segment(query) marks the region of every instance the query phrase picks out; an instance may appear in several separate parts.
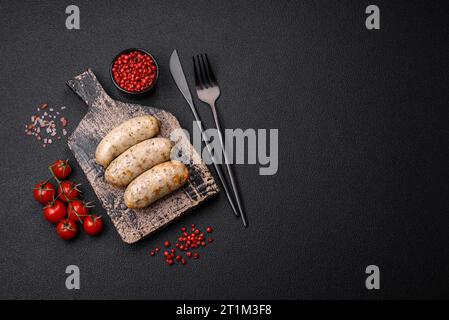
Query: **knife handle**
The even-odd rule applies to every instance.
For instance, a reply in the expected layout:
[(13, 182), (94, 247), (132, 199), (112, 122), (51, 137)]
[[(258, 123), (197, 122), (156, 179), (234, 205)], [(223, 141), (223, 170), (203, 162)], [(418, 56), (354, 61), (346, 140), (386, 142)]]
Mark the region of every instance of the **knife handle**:
[(231, 191), (221, 168), (217, 163), (213, 154), (211, 148), (209, 144), (209, 139), (202, 127), (202, 125), (198, 115), (195, 110), (194, 106), (189, 103), (190, 106), (194, 115), (196, 125), (200, 131), (207, 150), (211, 159), (216, 172), (218, 176), (224, 191), (229, 203), (230, 204), (235, 216), (239, 218), (239, 213), (234, 203), (234, 201), (231, 195)]

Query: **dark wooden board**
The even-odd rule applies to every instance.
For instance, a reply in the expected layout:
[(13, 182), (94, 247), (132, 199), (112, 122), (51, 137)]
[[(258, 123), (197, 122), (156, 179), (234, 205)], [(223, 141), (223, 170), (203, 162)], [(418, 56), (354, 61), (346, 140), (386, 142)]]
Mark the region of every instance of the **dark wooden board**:
[(156, 202), (144, 209), (130, 209), (125, 206), (123, 198), (124, 190), (113, 187), (104, 180), (104, 169), (95, 162), (95, 150), (101, 139), (112, 129), (128, 119), (138, 116), (150, 114), (159, 119), (162, 123), (160, 136), (169, 138), (172, 131), (180, 127), (178, 120), (170, 113), (161, 109), (118, 101), (111, 98), (104, 90), (92, 71), (88, 70), (66, 83), (73, 91), (79, 95), (88, 106), (88, 111), (68, 140), (68, 144), (102, 204), (124, 242), (133, 243), (160, 229), (212, 196), (218, 193), (218, 187), (208, 169), (190, 143), (185, 135), (182, 135), (179, 141), (190, 154), (191, 160), (188, 166), (190, 175), (188, 183), (182, 188)]

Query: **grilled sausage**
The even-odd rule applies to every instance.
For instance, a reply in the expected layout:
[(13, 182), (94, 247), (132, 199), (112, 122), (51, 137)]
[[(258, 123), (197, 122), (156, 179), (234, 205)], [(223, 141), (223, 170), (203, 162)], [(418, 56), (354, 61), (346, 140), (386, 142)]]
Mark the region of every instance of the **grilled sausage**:
[(152, 138), (139, 143), (131, 147), (112, 161), (107, 168), (105, 172), (105, 178), (108, 183), (118, 187), (125, 187), (135, 178), (147, 170), (158, 164), (169, 160), (172, 144), (170, 140), (165, 138)]
[(129, 184), (125, 191), (124, 198), (125, 203), (128, 208), (143, 208), (149, 205), (159, 199), (181, 187), (188, 180), (189, 172), (186, 166), (181, 161), (172, 160), (157, 165), (143, 173)]
[(153, 137), (158, 133), (161, 125), (159, 120), (152, 116), (147, 115), (133, 118), (121, 124), (106, 135), (97, 146), (95, 158), (97, 163), (101, 165), (105, 168), (109, 165), (111, 161), (132, 146), (142, 141)]

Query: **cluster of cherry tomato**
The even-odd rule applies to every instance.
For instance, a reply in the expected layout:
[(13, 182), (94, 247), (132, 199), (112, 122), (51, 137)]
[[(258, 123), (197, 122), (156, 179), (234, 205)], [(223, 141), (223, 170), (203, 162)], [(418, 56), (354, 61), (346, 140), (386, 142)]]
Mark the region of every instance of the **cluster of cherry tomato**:
[(56, 229), (57, 233), (62, 239), (67, 240), (73, 239), (78, 234), (78, 223), (82, 224), (84, 231), (88, 234), (93, 236), (102, 232), (103, 228), (103, 221), (101, 217), (95, 214), (89, 213), (90, 204), (79, 199), (80, 193), (77, 184), (69, 180), (64, 180), (71, 174), (72, 169), (67, 160), (57, 160), (54, 164), (49, 167), (52, 177), (58, 185), (57, 189), (49, 180), (38, 183), (34, 188), (34, 196), (35, 200), (44, 205), (43, 212), (45, 219), (54, 224), (57, 224)]

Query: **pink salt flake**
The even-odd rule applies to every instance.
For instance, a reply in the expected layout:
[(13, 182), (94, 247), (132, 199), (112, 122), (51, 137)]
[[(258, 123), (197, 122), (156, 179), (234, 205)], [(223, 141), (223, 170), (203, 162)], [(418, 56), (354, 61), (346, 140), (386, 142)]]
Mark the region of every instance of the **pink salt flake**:
[(66, 127), (68, 123), (67, 119), (65, 117), (61, 117), (60, 120), (61, 123), (63, 127)]

